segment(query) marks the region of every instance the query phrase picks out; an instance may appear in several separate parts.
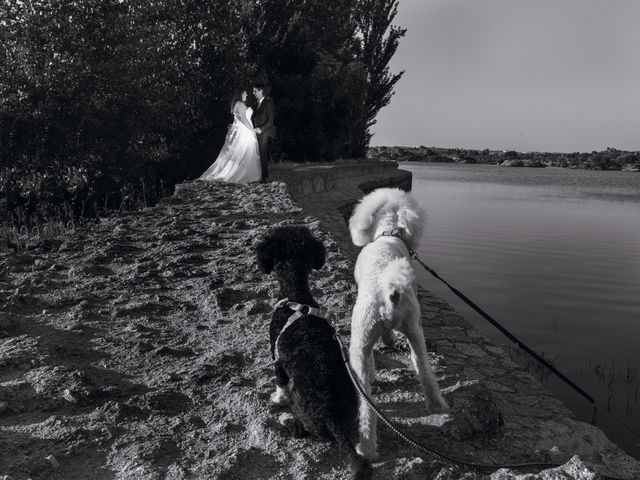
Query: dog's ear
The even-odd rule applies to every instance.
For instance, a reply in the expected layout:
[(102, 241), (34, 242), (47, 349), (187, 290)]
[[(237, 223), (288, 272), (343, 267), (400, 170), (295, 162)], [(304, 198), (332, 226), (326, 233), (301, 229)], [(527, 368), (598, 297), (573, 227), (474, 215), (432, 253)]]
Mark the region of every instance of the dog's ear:
[(398, 212), (398, 228), (403, 231), (403, 236), (407, 242), (412, 248), (416, 248), (421, 237), (426, 218), (426, 214), (420, 205), (412, 199), (409, 204), (402, 207)]
[(310, 243), (309, 249), (313, 269), (320, 269), (325, 264), (326, 254), (326, 250), (324, 244), (320, 241), (314, 238)]
[(271, 237), (267, 237), (260, 242), (256, 249), (258, 266), (262, 272), (267, 274), (271, 273), (274, 267), (276, 250), (277, 248), (277, 242), (275, 238)]

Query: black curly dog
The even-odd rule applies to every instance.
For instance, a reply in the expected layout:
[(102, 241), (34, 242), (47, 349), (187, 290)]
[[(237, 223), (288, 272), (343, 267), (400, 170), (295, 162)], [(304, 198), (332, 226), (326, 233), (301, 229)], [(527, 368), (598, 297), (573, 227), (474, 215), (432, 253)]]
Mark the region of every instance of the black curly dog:
[[(325, 440), (334, 440), (350, 461), (354, 479), (362, 480), (371, 478), (372, 470), (370, 463), (356, 452), (351, 437), (357, 433), (358, 398), (343, 362), (333, 327), (325, 319), (306, 313), (288, 326), (277, 340), (287, 321), (295, 312), (285, 304), (274, 310), (270, 328), (271, 352), (276, 359), (275, 368), (277, 390), (272, 397), (273, 402), (283, 404), (289, 401), (294, 419), (291, 429), (295, 437), (308, 433)], [(312, 269), (319, 269), (324, 265), (326, 253), (323, 243), (315, 238), (306, 227), (287, 226), (275, 229), (257, 246), (258, 266), (265, 273), (275, 272), (280, 285), (280, 298), (287, 298), (291, 302), (318, 308), (309, 288), (308, 277)]]

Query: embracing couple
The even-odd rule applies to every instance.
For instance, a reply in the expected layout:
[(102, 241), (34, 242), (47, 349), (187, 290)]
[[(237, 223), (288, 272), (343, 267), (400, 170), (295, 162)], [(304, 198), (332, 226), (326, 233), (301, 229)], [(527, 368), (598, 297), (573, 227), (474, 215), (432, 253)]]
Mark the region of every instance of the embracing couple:
[(234, 118), (226, 137), (225, 142), (216, 160), (199, 178), (201, 180), (239, 183), (264, 182), (268, 181), (268, 168), (272, 140), (275, 136), (275, 128), (274, 124), (275, 108), (272, 100), (268, 95), (268, 89), (263, 83), (257, 83), (253, 88), (252, 92), (257, 102), (255, 111), (246, 104), (248, 94), (246, 89), (237, 89), (230, 103), (231, 112)]

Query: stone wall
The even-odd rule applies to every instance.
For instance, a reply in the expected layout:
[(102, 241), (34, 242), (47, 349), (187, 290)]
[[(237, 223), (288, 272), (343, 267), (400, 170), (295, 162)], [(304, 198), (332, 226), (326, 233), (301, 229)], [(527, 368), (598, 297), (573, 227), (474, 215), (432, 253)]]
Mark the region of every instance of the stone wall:
[(362, 190), (367, 192), (382, 186), (395, 187), (411, 190), (412, 172), (399, 170), (397, 162), (387, 161), (365, 160), (342, 160), (327, 164), (305, 164), (287, 163), (275, 164), (271, 169), (271, 176), (276, 180), (286, 182), (288, 190), (294, 198), (315, 193), (322, 193), (343, 190), (345, 183), (358, 182)]

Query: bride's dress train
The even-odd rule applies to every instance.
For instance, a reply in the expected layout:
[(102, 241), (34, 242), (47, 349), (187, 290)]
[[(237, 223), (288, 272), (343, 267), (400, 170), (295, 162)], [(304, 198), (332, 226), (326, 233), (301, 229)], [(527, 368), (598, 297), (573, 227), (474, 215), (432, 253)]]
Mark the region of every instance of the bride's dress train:
[(200, 180), (213, 181), (221, 181), (237, 183), (247, 183), (257, 181), (261, 178), (261, 168), (256, 134), (240, 120), (240, 115), (244, 115), (251, 126), (251, 108), (244, 109), (241, 105), (236, 104), (234, 108), (234, 120), (228, 132), (223, 146), (216, 160), (199, 178)]

